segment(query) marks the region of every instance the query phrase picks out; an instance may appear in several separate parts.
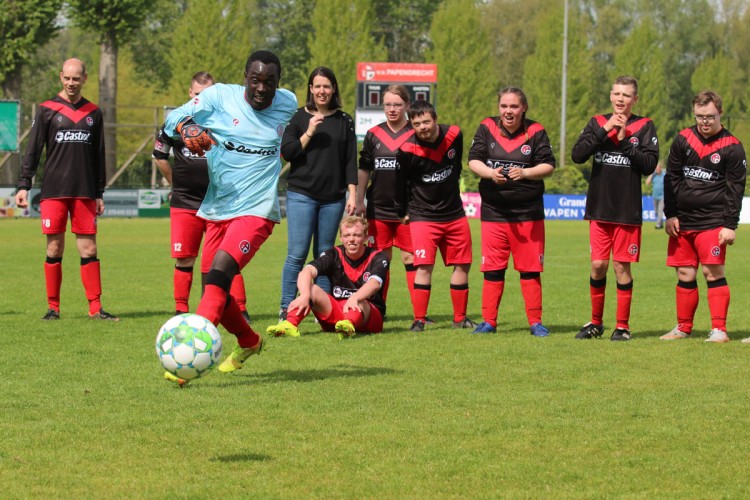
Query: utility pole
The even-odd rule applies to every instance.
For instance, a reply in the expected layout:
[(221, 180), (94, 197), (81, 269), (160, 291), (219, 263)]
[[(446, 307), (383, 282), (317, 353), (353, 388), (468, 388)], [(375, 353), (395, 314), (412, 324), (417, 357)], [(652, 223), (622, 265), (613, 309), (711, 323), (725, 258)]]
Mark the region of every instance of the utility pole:
[(564, 22), (562, 59), (561, 98), (562, 102), (561, 109), (560, 136), (560, 151), (558, 161), (559, 166), (564, 167), (566, 155), (566, 118), (567, 96), (567, 76), (568, 42), (568, 0), (564, 0)]

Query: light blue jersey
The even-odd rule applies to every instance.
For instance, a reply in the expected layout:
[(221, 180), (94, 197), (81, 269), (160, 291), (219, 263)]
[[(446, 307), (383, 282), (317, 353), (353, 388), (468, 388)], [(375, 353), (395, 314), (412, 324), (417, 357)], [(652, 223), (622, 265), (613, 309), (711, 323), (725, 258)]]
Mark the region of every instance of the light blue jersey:
[(177, 138), (176, 125), (188, 117), (192, 117), (195, 122), (209, 129), (216, 144), (206, 153), (210, 181), (207, 193), (197, 215), (208, 220), (223, 220), (249, 215), (261, 217), (280, 222), (280, 213), (277, 190), (281, 166), (279, 147), (284, 128), (297, 109), (297, 100), (293, 93), (284, 89), (277, 90), (271, 106), (261, 111), (254, 110), (245, 99), (245, 86), (217, 84), (205, 89), (189, 102), (172, 111), (165, 122), (165, 130)]

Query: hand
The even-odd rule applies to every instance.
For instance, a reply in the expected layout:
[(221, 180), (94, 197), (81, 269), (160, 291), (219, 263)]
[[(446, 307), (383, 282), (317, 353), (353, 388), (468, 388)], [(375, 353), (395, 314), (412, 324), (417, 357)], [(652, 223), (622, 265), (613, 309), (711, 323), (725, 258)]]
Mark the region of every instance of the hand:
[(735, 241), (736, 231), (725, 227), (720, 230), (718, 237), (720, 245), (733, 245)]
[(287, 311), (298, 310), (298, 316), (304, 317), (308, 315), (310, 311), (310, 297), (306, 297), (301, 295), (295, 299), (288, 305)]
[(666, 218), (665, 231), (669, 236), (673, 237), (677, 237), (679, 233), (680, 229), (680, 225), (677, 217)]
[(523, 168), (517, 167), (511, 167), (508, 171), (508, 178), (512, 180), (517, 181), (525, 179), (525, 172)]
[(356, 311), (362, 312), (362, 310), (360, 306), (359, 305), (359, 301), (357, 300), (352, 296), (347, 299), (342, 308), (343, 312), (346, 313), (353, 310), (358, 310)]
[(311, 139), (314, 134), (319, 124), (323, 121), (324, 117), (320, 112), (316, 112), (310, 119), (307, 131), (305, 132)]
[(185, 145), (189, 151), (202, 157), (205, 155), (205, 151), (211, 150), (212, 145), (216, 143), (210, 135), (210, 130), (192, 121), (192, 117), (178, 124), (176, 130), (180, 134)]
[(24, 189), (19, 189), (15, 196), (15, 202), (17, 207), (22, 208), (28, 208), (28, 190)]
[(401, 224), (406, 225), (410, 224), (409, 223), (409, 218), (408, 213), (407, 215), (401, 218)]
[(357, 204), (355, 199), (352, 199), (355, 197), (349, 196), (347, 199), (345, 207), (345, 213), (350, 216), (356, 215), (357, 211)]
[(603, 127), (608, 133), (613, 129), (616, 129), (618, 132), (618, 139), (622, 140), (625, 138), (625, 134), (627, 122), (627, 117), (623, 114), (618, 113), (614, 113)]
[(105, 209), (105, 205), (103, 199), (97, 197), (96, 202), (96, 211), (97, 215), (101, 215), (103, 214)]
[(499, 184), (503, 184), (507, 182), (508, 178), (505, 173), (503, 169), (497, 168), (499, 169), (494, 169), (492, 172), (491, 179), (494, 183)]

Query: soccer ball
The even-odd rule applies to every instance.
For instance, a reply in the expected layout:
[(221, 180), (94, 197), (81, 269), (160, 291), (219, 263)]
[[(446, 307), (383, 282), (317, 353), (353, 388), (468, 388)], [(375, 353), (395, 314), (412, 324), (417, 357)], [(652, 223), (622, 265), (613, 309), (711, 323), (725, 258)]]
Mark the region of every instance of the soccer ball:
[(222, 350), (222, 339), (216, 327), (209, 321), (200, 315), (189, 313), (183, 313), (169, 319), (160, 329), (157, 335), (155, 345), (157, 355), (163, 367), (169, 372), (182, 379), (189, 380), (200, 377), (206, 374), (220, 361)]

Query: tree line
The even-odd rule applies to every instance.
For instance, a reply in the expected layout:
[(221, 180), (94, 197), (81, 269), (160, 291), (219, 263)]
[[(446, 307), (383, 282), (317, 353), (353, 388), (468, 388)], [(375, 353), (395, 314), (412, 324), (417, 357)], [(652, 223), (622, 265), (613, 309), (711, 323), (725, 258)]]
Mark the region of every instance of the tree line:
[[(295, 91), (303, 103), (309, 70), (320, 64), (332, 68), (337, 76), (346, 111), (354, 113), (357, 61), (426, 62), (438, 64), (437, 106), (440, 122), (458, 124), (464, 130), (466, 151), (481, 119), (497, 114), (496, 92), (509, 84), (523, 88), (529, 99), (528, 117), (544, 124), (562, 168), (546, 181), (548, 192), (576, 193), (585, 191), (590, 166), (572, 164), (569, 150), (591, 115), (610, 111), (609, 90), (614, 77), (627, 73), (638, 78), (640, 99), (633, 111), (652, 118), (658, 129), (663, 159), (677, 132), (691, 123), (690, 99), (697, 91), (709, 87), (724, 97), (724, 122), (742, 140), (750, 137), (748, 69), (750, 65), (750, 32), (743, 29), (750, 19), (747, 0), (568, 0), (567, 85), (564, 158), (560, 158), (564, 0), (114, 0), (0, 0), (0, 75), (4, 97), (23, 101), (24, 125), (30, 124), (30, 103), (41, 102), (59, 91), (58, 73), (62, 60), (76, 56), (88, 63), (89, 80), (83, 94), (101, 106), (108, 122), (117, 123), (108, 141), (108, 174), (130, 155), (148, 129), (129, 128), (126, 124), (153, 122), (153, 109), (185, 103), (190, 76), (201, 69), (211, 72), (219, 82), (242, 83), (245, 59), (252, 50), (265, 47), (278, 53), (283, 64), (282, 85)], [(150, 182), (147, 150), (142, 161), (119, 179), (117, 185), (144, 186)], [(478, 180), (466, 169), (466, 189), (475, 189)], [(1, 183), (14, 183), (16, 178), (4, 171)]]

